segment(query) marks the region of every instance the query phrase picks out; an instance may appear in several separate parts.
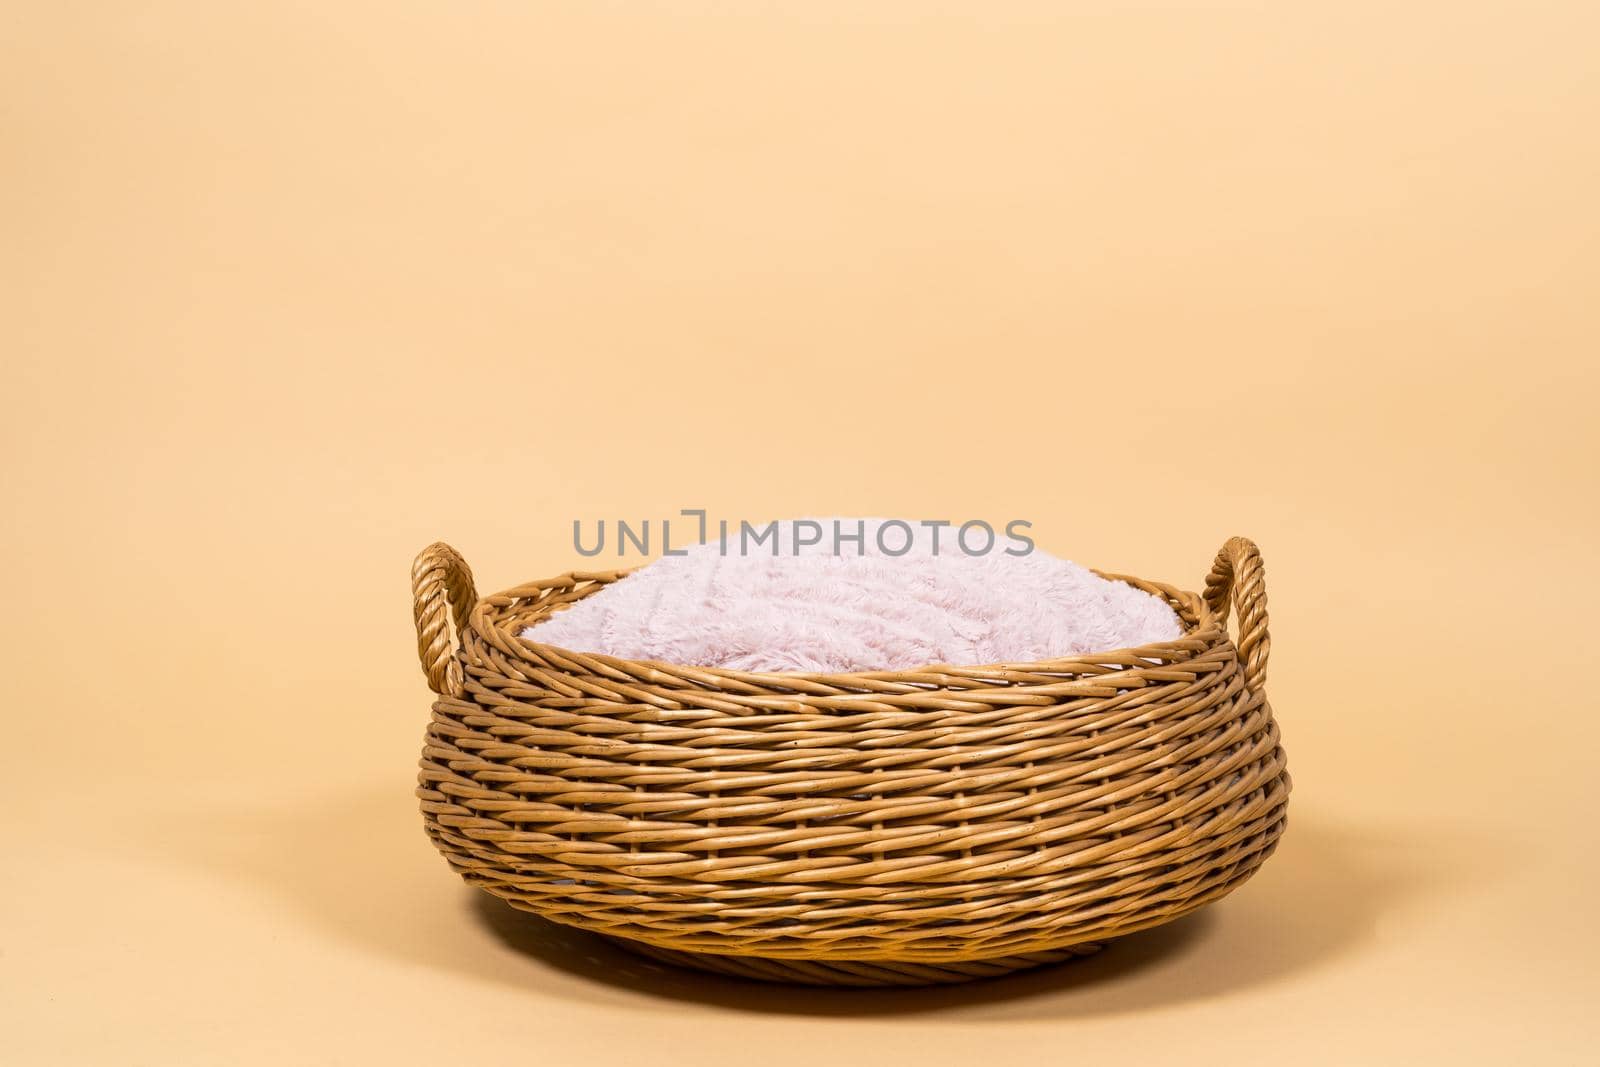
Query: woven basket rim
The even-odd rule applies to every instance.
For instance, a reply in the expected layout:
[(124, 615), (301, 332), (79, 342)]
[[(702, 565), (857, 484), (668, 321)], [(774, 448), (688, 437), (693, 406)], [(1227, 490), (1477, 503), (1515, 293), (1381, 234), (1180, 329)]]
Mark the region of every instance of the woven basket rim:
[(1228, 636), (1203, 596), (1169, 585), (1132, 576), (1090, 569), (1097, 575), (1161, 597), (1172, 607), (1183, 629), (1183, 636), (1175, 640), (1036, 661), (1014, 661), (980, 664), (927, 664), (912, 668), (845, 672), (755, 671), (623, 657), (580, 651), (519, 636), (531, 623), (525, 619), (513, 625), (502, 624), (505, 607), (535, 599), (543, 590), (584, 582), (593, 583), (580, 596), (546, 611), (544, 618), (641, 569), (631, 568), (608, 571), (568, 571), (549, 579), (532, 581), (482, 598), (470, 610), (468, 624), (481, 638), (506, 651), (519, 649), (544, 660), (586, 661), (635, 677), (658, 672), (682, 680), (685, 675), (728, 681), (738, 687), (785, 688), (787, 683), (855, 689), (863, 683), (938, 686), (942, 679), (965, 678), (1001, 682), (1003, 674), (1101, 676), (1124, 670), (1182, 661), (1209, 649)]

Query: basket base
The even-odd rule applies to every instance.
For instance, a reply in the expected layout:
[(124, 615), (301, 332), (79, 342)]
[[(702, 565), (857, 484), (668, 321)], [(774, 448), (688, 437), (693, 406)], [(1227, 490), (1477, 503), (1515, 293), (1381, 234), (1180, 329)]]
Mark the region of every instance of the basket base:
[(1087, 956), (1101, 949), (1102, 943), (1088, 942), (1043, 952), (949, 963), (882, 961), (808, 960), (726, 955), (668, 949), (625, 938), (607, 937), (612, 942), (636, 954), (669, 964), (723, 975), (769, 982), (818, 986), (887, 987), (944, 985), (1000, 976)]

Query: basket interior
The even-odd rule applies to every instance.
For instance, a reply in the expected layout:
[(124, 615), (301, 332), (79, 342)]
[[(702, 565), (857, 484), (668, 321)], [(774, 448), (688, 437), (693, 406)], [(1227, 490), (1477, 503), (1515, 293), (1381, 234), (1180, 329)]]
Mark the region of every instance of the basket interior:
[(820, 682), (845, 688), (861, 685), (870, 690), (877, 688), (872, 683), (895, 679), (912, 685), (921, 676), (929, 687), (948, 686), (954, 678), (967, 678), (987, 685), (1007, 684), (1007, 675), (1085, 677), (1136, 667), (1180, 662), (1211, 641), (1218, 622), (1202, 596), (1161, 583), (1096, 571), (1102, 578), (1127, 584), (1161, 598), (1175, 611), (1184, 632), (1177, 640), (1039, 661), (978, 664), (928, 664), (918, 668), (834, 673), (794, 672), (749, 672), (729, 668), (628, 659), (545, 644), (520, 636), (522, 632), (616, 581), (625, 580), (632, 570), (596, 572), (571, 572), (556, 578), (529, 583), (483, 599), (472, 614), (472, 625), (486, 635), (495, 630), (499, 647), (524, 649), (539, 659), (579, 659), (630, 671), (651, 667), (692, 672), (708, 681), (719, 678), (735, 682), (745, 678), (769, 688), (778, 679)]

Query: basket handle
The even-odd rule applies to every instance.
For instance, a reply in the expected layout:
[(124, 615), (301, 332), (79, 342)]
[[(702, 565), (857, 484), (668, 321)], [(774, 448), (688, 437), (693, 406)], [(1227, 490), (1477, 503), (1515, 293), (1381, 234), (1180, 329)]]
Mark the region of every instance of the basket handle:
[(411, 575), (418, 654), (430, 688), (438, 695), (459, 698), (464, 694), (462, 669), (456, 654), (460, 645), (459, 636), (477, 599), (472, 573), (462, 556), (448, 544), (439, 542), (426, 547), (415, 559)]
[(1204, 599), (1225, 629), (1231, 604), (1236, 609), (1238, 636), (1236, 646), (1244, 665), (1246, 683), (1254, 692), (1264, 692), (1267, 665), (1271, 644), (1268, 626), (1267, 598), (1264, 586), (1264, 565), (1260, 551), (1253, 541), (1243, 537), (1231, 537), (1218, 553), (1206, 581)]

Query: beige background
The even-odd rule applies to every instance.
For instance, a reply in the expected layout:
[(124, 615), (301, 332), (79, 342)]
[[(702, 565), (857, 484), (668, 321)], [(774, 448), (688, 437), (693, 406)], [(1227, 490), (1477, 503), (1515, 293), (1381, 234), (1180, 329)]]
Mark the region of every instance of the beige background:
[[(1597, 993), (1595, 646), (1600, 293), (1600, 23), (1591, 4), (644, 3), (7, 3), (0, 43), (0, 349), (4, 355), (4, 876), (0, 883), (0, 1055), (8, 1063), (442, 1063), (661, 1064), (1574, 1062), (1593, 1058)], [(864, 994), (776, 990), (662, 971), (473, 898), (425, 844), (409, 789), (429, 699), (413, 656), (405, 572), (416, 549), (444, 537), (465, 551), (486, 591), (572, 567), (571, 519), (658, 517), (697, 504), (719, 515), (875, 514), (1033, 519), (1041, 547), (1088, 563), (1195, 585), (1226, 534), (1256, 537), (1268, 558), (1274, 639), (1271, 686), (1297, 783), (1288, 838), (1260, 876), (1218, 907), (1077, 966), (954, 991)]]

